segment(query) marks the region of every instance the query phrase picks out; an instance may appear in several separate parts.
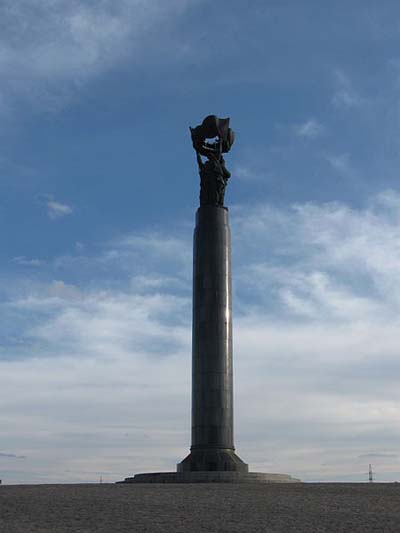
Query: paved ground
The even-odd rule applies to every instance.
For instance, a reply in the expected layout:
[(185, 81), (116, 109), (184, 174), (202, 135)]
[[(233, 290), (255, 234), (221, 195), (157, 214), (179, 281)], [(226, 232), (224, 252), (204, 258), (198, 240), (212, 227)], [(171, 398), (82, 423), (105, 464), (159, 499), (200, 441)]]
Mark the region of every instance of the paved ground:
[(179, 485), (157, 484), (117, 485), (66, 485), (0, 486), (0, 533), (38, 532), (42, 533), (81, 532), (172, 532), (177, 533), (208, 532), (308, 532), (400, 532), (400, 484), (286, 484), (253, 485), (237, 484), (197, 484)]

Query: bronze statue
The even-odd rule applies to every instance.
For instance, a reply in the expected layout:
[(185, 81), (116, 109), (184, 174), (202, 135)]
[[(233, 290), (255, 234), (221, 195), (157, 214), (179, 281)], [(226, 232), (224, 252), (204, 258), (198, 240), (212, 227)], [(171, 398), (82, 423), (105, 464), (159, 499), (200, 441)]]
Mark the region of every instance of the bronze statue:
[[(203, 120), (202, 124), (194, 128), (190, 128), (193, 146), (196, 152), (199, 169), (200, 179), (200, 205), (206, 205), (223, 206), (226, 185), (231, 175), (225, 166), (225, 161), (222, 154), (229, 151), (234, 141), (234, 133), (229, 126), (229, 118), (221, 119), (213, 115), (209, 115)], [(208, 159), (203, 163), (202, 156), (204, 156)], [(213, 140), (209, 143), (207, 139)]]

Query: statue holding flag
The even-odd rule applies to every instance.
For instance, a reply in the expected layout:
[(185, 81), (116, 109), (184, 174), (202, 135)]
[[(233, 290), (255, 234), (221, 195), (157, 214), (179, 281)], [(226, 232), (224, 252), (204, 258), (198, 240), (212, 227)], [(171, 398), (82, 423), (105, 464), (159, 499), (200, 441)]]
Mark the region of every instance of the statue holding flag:
[[(196, 152), (200, 176), (200, 206), (204, 205), (223, 206), (226, 185), (231, 175), (225, 165), (225, 161), (222, 154), (229, 151), (234, 141), (234, 133), (229, 126), (230, 118), (221, 119), (213, 115), (209, 115), (203, 120), (202, 124), (194, 128), (190, 128), (193, 146)], [(202, 159), (202, 155), (208, 159), (204, 163)], [(211, 142), (207, 141), (211, 138)]]

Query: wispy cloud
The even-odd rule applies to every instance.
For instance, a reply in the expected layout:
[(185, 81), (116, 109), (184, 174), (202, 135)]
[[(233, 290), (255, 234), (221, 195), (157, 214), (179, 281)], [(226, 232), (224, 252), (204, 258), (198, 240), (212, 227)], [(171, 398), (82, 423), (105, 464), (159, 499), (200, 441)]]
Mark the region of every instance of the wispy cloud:
[(54, 200), (49, 200), (47, 203), (48, 214), (49, 218), (53, 220), (57, 219), (62, 218), (71, 214), (72, 214), (73, 210), (69, 205), (58, 202)]
[(365, 99), (356, 91), (352, 82), (348, 76), (341, 70), (336, 70), (334, 73), (334, 78), (335, 88), (334, 93), (332, 98), (332, 102), (335, 106), (348, 108), (355, 107), (360, 107), (365, 103)]
[(325, 158), (333, 169), (341, 176), (348, 179), (356, 177), (354, 168), (352, 167), (351, 162), (350, 154), (346, 153), (340, 154), (326, 154)]
[(250, 180), (250, 181), (261, 178), (259, 173), (258, 173), (253, 169), (247, 166), (242, 165), (238, 165), (238, 166), (234, 168), (234, 174), (235, 178), (246, 181)]
[(30, 259), (23, 256), (17, 256), (12, 259), (12, 262), (18, 265), (38, 267), (43, 265), (45, 261), (35, 258), (30, 258)]
[(294, 130), (297, 135), (302, 138), (310, 138), (310, 139), (318, 137), (324, 132), (324, 128), (320, 122), (315, 119), (310, 119), (299, 125), (294, 126)]
[[(287, 289), (291, 287), (309, 294), (325, 294), (324, 300), (328, 306), (335, 301), (329, 289), (333, 285), (338, 293), (345, 288), (347, 294), (359, 298), (366, 298), (371, 306), (371, 317), (375, 315), (374, 305), (388, 305), (390, 301), (396, 308), (398, 291), (386, 291), (385, 286), (394, 275), (390, 285), (396, 286), (398, 277), (397, 270), (400, 264), (399, 247), (397, 228), (400, 215), (400, 204), (399, 195), (394, 191), (388, 191), (376, 196), (368, 209), (360, 211), (341, 204), (299, 204), (286, 211), (264, 206), (255, 207), (252, 214), (244, 215), (240, 211), (236, 213), (239, 234), (244, 251), (244, 257), (258, 257), (257, 261), (248, 261), (246, 268), (252, 268), (251, 276), (255, 282), (259, 277), (263, 283), (272, 278), (275, 286), (274, 294), (276, 294), (276, 282)], [(265, 244), (263, 248), (255, 249), (252, 243), (256, 243), (263, 238)], [(275, 250), (273, 256), (262, 252), (271, 248)], [(251, 234), (254, 240), (246, 244), (246, 235)], [(321, 310), (319, 307), (316, 317)]]
[(0, 7), (0, 18), (2, 22), (0, 64), (2, 79), (0, 90), (0, 109), (12, 111), (17, 109), (18, 102), (34, 102), (36, 110), (56, 110), (63, 106), (87, 81), (113, 67), (125, 58), (140, 60), (141, 54), (135, 53), (139, 49), (145, 53), (146, 37), (150, 30), (161, 21), (165, 23), (179, 14), (189, 2), (185, 0), (171, 0), (167, 6), (160, 0), (145, 2), (138, 0), (123, 0), (116, 2), (109, 0), (93, 3), (64, 0), (55, 1), (37, 0), (34, 5), (28, 0), (3, 0)]

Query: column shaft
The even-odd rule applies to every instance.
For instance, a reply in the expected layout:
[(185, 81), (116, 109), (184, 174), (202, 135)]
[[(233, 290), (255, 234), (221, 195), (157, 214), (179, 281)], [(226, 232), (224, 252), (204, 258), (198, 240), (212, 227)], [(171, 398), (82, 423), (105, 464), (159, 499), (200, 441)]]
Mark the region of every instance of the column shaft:
[(193, 271), (193, 313), (192, 364), (192, 449), (213, 447), (217, 448), (234, 449), (233, 436), (233, 383), (232, 360), (232, 310), (231, 287), (231, 251), (230, 232), (227, 209), (223, 207), (203, 206), (197, 210), (194, 238)]

